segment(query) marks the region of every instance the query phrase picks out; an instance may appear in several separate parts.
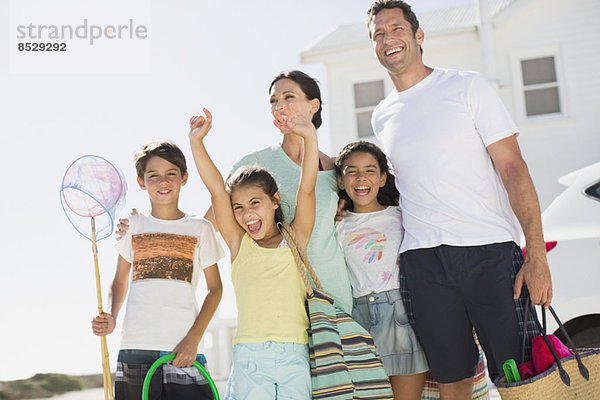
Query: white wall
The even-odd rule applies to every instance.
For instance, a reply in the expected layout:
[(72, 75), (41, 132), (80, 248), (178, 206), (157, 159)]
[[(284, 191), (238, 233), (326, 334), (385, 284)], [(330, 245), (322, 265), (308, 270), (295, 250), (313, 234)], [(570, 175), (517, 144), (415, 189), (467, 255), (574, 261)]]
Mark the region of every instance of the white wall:
[[(524, 8), (497, 27), (496, 34), (498, 71), (502, 71), (501, 82), (506, 84), (513, 97), (507, 104), (521, 131), (519, 141), (540, 197), (543, 208), (565, 188), (555, 182), (557, 178), (571, 171), (600, 160), (600, 78), (597, 72), (600, 68), (600, 53), (597, 49), (600, 36), (600, 1), (578, 0), (567, 2), (555, 0), (529, 1)], [(562, 105), (565, 115), (557, 117), (524, 118), (520, 71), (517, 64), (520, 57), (528, 54), (543, 56), (556, 53), (557, 72), (560, 85)]]

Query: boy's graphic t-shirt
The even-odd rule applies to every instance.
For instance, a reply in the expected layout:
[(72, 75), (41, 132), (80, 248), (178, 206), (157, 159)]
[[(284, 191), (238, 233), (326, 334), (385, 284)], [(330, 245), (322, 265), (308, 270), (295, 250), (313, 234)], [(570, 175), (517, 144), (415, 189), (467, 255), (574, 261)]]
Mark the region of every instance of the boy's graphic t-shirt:
[(369, 213), (360, 213), (348, 212), (348, 215), (336, 224), (337, 236), (344, 253), (354, 297), (360, 297), (373, 292), (377, 293), (399, 288), (399, 276), (398, 253), (403, 236), (402, 215), (399, 207), (391, 206), (383, 210)]
[(130, 229), (125, 237), (116, 244), (116, 248), (124, 259), (132, 264), (131, 284), (128, 297), (122, 332), (121, 349), (134, 349), (171, 351), (185, 336), (195, 321), (199, 311), (196, 299), (196, 289), (203, 269), (214, 264), (225, 255), (210, 222), (202, 218), (186, 215), (178, 220), (160, 220), (147, 213), (142, 213), (130, 217)]

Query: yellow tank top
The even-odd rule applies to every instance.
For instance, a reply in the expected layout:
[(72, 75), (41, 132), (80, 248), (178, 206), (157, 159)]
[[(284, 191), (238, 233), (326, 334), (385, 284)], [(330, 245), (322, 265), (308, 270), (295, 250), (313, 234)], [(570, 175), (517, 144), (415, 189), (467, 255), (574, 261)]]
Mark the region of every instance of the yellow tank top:
[(237, 322), (237, 332), (232, 344), (269, 341), (290, 342), (304, 344), (308, 343), (307, 331), (309, 324), (305, 307), (306, 289), (301, 279), (292, 253), (289, 248), (263, 248), (254, 243), (251, 237), (246, 233), (243, 238), (240, 246), (239, 253), (231, 265), (231, 275), (236, 296), (236, 301), (238, 313)]

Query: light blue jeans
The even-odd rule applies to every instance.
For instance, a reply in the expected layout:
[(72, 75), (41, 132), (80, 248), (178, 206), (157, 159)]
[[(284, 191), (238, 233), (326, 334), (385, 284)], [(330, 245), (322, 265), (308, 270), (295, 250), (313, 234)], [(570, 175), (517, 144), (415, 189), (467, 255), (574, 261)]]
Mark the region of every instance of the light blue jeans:
[(256, 343), (239, 343), (234, 346), (233, 353), (233, 365), (227, 385), (225, 400), (267, 400), (271, 399), (286, 400), (310, 399), (312, 395), (308, 345), (304, 344), (276, 342), (269, 341)]

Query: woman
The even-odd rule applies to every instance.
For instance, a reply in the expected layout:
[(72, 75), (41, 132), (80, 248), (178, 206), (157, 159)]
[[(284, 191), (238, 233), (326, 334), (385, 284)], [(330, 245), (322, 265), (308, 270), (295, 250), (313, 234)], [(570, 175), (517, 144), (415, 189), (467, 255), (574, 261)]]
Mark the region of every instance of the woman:
[[(335, 233), (334, 219), (338, 202), (336, 174), (334, 168), (334, 159), (319, 151), (319, 169), (316, 187), (316, 216), (314, 228), (307, 249), (308, 257), (326, 292), (333, 297), (337, 305), (349, 314), (352, 309), (352, 294), (343, 254)], [(263, 167), (273, 174), (278, 184), (285, 221), (290, 223), (295, 213), (295, 199), (300, 177), (303, 144), (300, 137), (292, 134), (285, 127), (280, 130), (283, 135), (281, 143), (248, 154), (234, 164), (231, 174), (240, 167), (248, 165), (257, 165)], [(320, 128), (322, 121), (321, 115), (322, 105), (320, 89), (315, 79), (300, 71), (289, 71), (277, 75), (269, 86), (271, 113), (278, 112), (285, 116), (284, 106), (294, 105), (298, 113), (311, 118), (315, 127)]]

